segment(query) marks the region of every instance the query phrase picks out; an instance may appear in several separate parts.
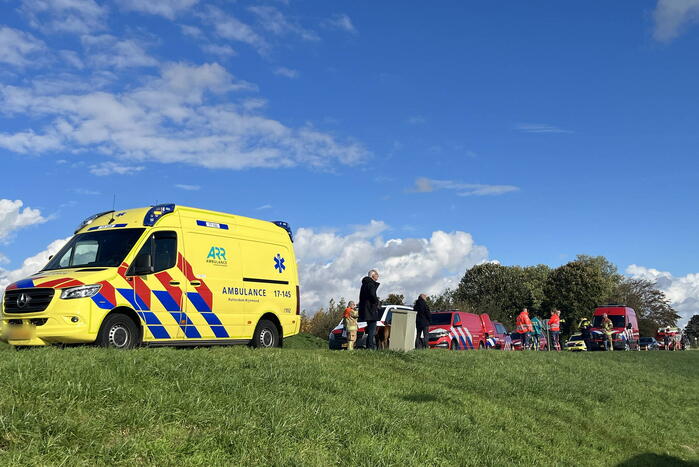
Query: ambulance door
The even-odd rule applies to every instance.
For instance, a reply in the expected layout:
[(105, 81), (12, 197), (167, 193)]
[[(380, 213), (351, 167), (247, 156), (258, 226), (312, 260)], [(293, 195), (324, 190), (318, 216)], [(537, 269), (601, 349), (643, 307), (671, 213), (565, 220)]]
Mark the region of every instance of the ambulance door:
[[(241, 267), (242, 258), (239, 252), (238, 240), (231, 236), (217, 234), (218, 227), (203, 226), (195, 227), (202, 230), (188, 230), (185, 234), (185, 254), (182, 258), (181, 265), (187, 279), (189, 287), (185, 304), (185, 311), (199, 331), (203, 339), (209, 340), (228, 339), (238, 339), (242, 337), (243, 317), (245, 297), (241, 292), (243, 287)], [(218, 226), (223, 224), (209, 223), (209, 225)]]
[(275, 314), (282, 323), (286, 322), (285, 316), (290, 315), (294, 312), (296, 306), (294, 284), (291, 283), (293, 267), (289, 262), (294, 259), (286, 246), (272, 243), (241, 240), (241, 245), (244, 258), (243, 275), (247, 295), (245, 315), (247, 327), (247, 336), (252, 337), (258, 321), (264, 313), (271, 312)]
[(134, 299), (137, 311), (145, 322), (148, 332), (156, 339), (183, 339), (189, 337), (198, 337), (194, 335), (188, 335), (185, 331), (188, 320), (183, 311), (183, 301), (188, 286), (177, 266), (178, 252), (182, 250), (182, 238), (176, 229), (169, 228), (154, 231), (148, 236), (137, 254), (129, 271), (129, 278), (135, 293)]

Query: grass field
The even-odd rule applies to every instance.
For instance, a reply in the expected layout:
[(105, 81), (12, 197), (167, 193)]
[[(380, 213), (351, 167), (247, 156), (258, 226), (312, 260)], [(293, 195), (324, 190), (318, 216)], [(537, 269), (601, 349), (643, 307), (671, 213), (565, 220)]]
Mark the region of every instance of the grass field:
[(242, 347), (189, 349), (147, 348), (131, 351), (113, 351), (88, 347), (0, 352), (0, 465), (60, 465), (149, 464), (172, 465), (486, 465), (699, 465), (699, 352), (626, 352), (584, 354), (422, 351), (403, 354), (388, 352), (331, 352), (319, 347), (324, 341), (302, 336), (287, 341), (284, 349), (257, 351)]

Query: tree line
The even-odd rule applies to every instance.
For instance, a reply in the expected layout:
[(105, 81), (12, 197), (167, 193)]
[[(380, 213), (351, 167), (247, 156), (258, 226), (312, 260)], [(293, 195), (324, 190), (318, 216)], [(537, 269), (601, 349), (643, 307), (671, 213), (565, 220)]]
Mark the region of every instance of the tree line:
[[(529, 308), (531, 316), (548, 317), (551, 310), (560, 308), (564, 334), (575, 331), (577, 323), (583, 316), (590, 317), (596, 307), (603, 304), (621, 304), (632, 307), (637, 313), (641, 335), (654, 336), (658, 327), (675, 326), (680, 317), (672, 307), (664, 293), (651, 281), (626, 277), (619, 273), (616, 266), (603, 256), (578, 255), (576, 259), (554, 269), (545, 265), (527, 266), (506, 266), (496, 263), (486, 263), (475, 266), (466, 271), (457, 287), (429, 297), (428, 302), (433, 311), (453, 309), (476, 313), (488, 313), (492, 319), (501, 322), (511, 329), (517, 314), (524, 307)], [(337, 301), (331, 299), (327, 308), (322, 308), (310, 317), (305, 311), (302, 317), (301, 331), (327, 338), (329, 331), (339, 323), (346, 304), (344, 298)], [(383, 304), (404, 304), (404, 296), (392, 293), (384, 300)]]

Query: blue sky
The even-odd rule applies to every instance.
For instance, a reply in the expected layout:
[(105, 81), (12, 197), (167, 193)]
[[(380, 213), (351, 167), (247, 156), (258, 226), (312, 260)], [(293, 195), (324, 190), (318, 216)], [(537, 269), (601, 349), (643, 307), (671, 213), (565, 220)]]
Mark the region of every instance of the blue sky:
[[(327, 240), (335, 246), (307, 264), (321, 266), (350, 253), (357, 238), (379, 245), (394, 238), (406, 245), (421, 240), (394, 261), (419, 276), (425, 255), (453, 257), (433, 234), (446, 231), (451, 248), (461, 248), (456, 264), (439, 263), (427, 282), (395, 279), (397, 291), (417, 287), (436, 290), (480, 260), (497, 260), (505, 264), (562, 264), (580, 253), (606, 256), (629, 274), (668, 279), (667, 290), (688, 310), (698, 304), (699, 291), (696, 200), (699, 196), (697, 68), (699, 1), (537, 2), (435, 2), (222, 1), (168, 0), (107, 2), (26, 0), (0, 3), (0, 162), (3, 176), (0, 197), (36, 210), (34, 218), (0, 229), (4, 271), (14, 271), (54, 240), (68, 236), (77, 222), (92, 213), (111, 208), (114, 194), (119, 209), (167, 201), (263, 218), (288, 220), (294, 227), (306, 229), (300, 256)], [(312, 304), (342, 290), (315, 286)], [(372, 249), (368, 260), (385, 261), (386, 250)], [(363, 271), (336, 277), (350, 285)], [(467, 233), (478, 248), (465, 245), (458, 233)], [(22, 213), (15, 203), (6, 210), (15, 218)]]

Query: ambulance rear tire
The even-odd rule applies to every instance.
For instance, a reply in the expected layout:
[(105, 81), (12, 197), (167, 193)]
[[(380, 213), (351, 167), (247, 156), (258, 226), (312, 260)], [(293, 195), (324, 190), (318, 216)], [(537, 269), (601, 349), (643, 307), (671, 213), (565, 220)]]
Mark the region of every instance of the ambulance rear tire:
[(102, 347), (122, 349), (132, 349), (138, 346), (140, 342), (140, 335), (138, 327), (131, 318), (124, 314), (120, 313), (114, 313), (105, 318), (100, 329), (96, 343)]
[(260, 320), (257, 326), (251, 344), (255, 348), (269, 348), (280, 347), (279, 332), (275, 324), (268, 320)]

